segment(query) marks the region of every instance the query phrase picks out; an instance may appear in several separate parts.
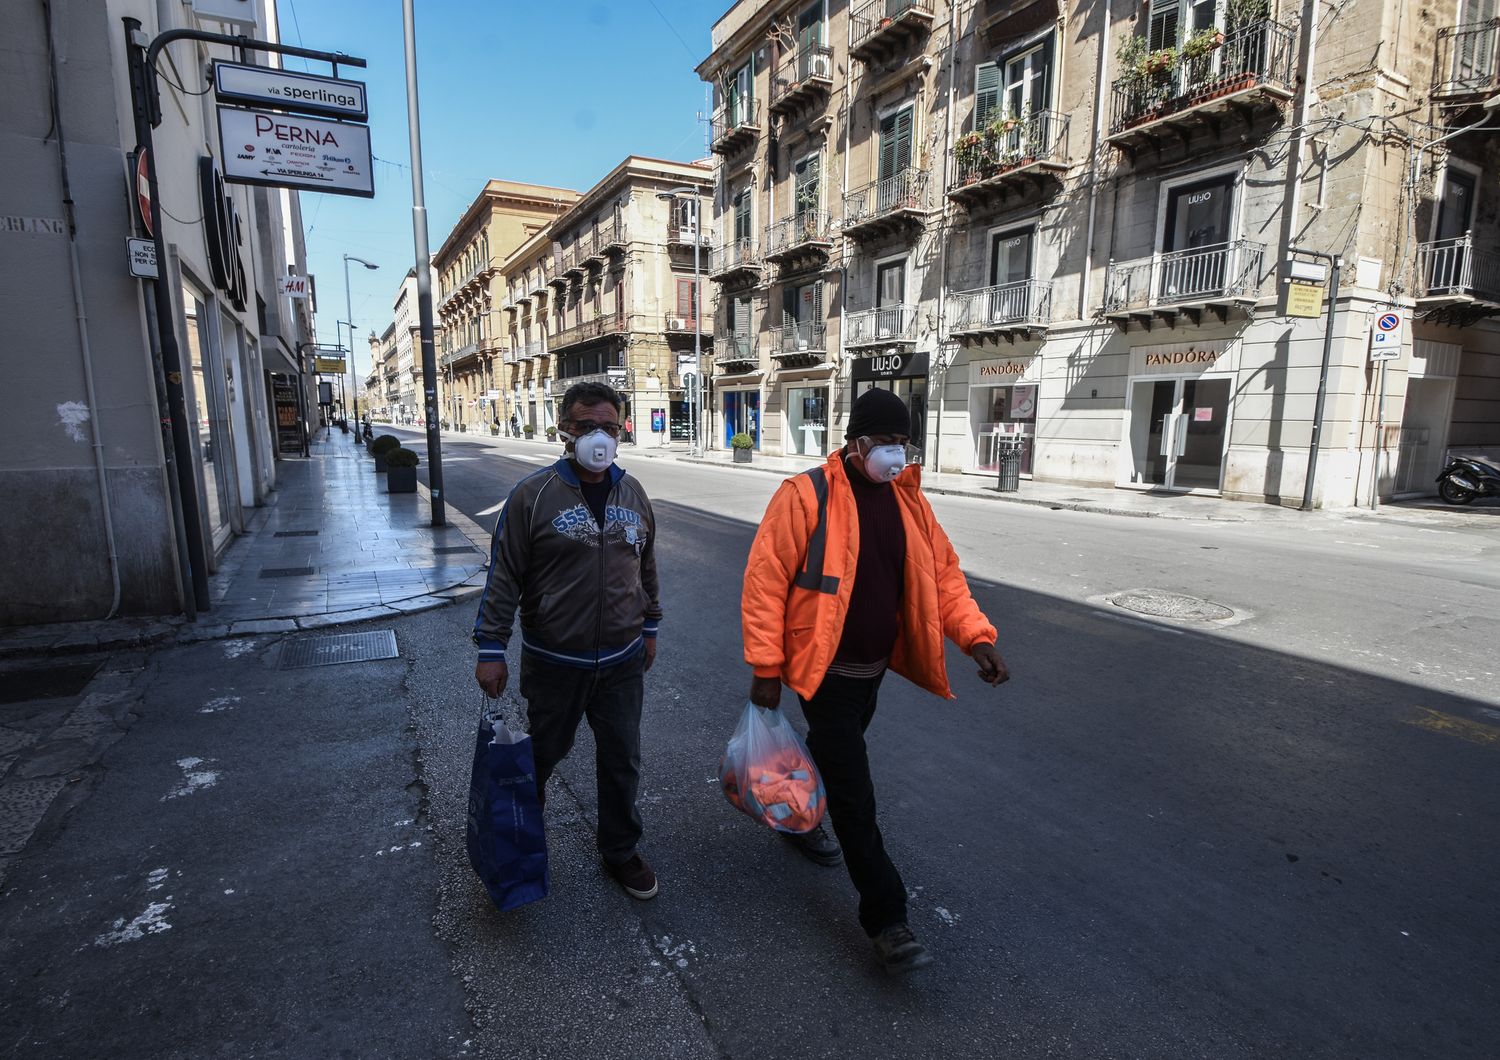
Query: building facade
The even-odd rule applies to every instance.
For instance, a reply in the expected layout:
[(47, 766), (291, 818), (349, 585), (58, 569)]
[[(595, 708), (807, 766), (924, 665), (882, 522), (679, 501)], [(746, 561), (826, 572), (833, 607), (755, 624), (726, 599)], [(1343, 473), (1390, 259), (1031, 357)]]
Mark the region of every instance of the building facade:
[[(11, 552), (0, 576), (0, 625), (181, 612), (193, 594), (185, 561), (199, 545), (205, 557), (197, 576), (205, 578), (276, 483), (281, 460), (301, 455), (316, 398), (307, 364), (313, 333), (313, 300), (278, 294), (278, 278), (306, 272), (299, 200), (293, 192), (223, 183), (212, 94), (204, 91), (209, 60), (237, 58), (227, 49), (182, 40), (161, 56), (161, 122), (154, 134), (166, 258), (155, 265), (171, 309), (161, 321), (147, 286), (127, 269), (126, 238), (145, 236), (131, 179), (136, 141), (124, 17), (136, 18), (148, 38), (180, 27), (238, 34), (246, 29), (196, 17), (191, 5), (109, 0), (96, 4), (27, 5), (10, 20), (8, 51), (16, 61), (3, 64), (8, 114), (0, 134), (6, 153), (0, 269), (9, 279), (1, 294), (12, 442), (0, 464), (9, 501), (0, 528)], [(166, 385), (155, 343), (158, 323), (173, 334), (181, 354), (191, 455), (189, 488), (170, 467), (169, 413), (159, 398)], [(276, 4), (258, 3), (252, 36), (277, 40)], [(43, 361), (20, 352), (48, 350)], [(188, 542), (190, 524), (202, 529)]]
[[(504, 264), (502, 312), (509, 372), (505, 389), (520, 427), (542, 437), (556, 425), (556, 403), (568, 385), (585, 380), (608, 382), (622, 392), (630, 437), (639, 444), (659, 444), (693, 435), (684, 377), (702, 373), (714, 338), (709, 323), (698, 326), (694, 282), (694, 239), (699, 241), (699, 273), (707, 274), (708, 252), (692, 219), (695, 198), (707, 209), (711, 172), (706, 166), (629, 156), (560, 216)], [(701, 350), (701, 360), (694, 362), (695, 338)]]
[[(1430, 490), (1446, 452), (1495, 452), (1500, 443), (1495, 133), (1471, 127), (1496, 89), (1496, 14), (1487, 0), (1447, 0), (1430, 21), (1413, 5), (1354, 0), (1323, 26), (1291, 0), (1165, 0), (1097, 5), (1056, 0), (865, 0), (798, 3), (741, 1), (720, 18), (699, 74), (714, 87), (711, 147), (716, 161), (713, 281), (719, 289), (713, 442), (745, 430), (767, 451), (816, 457), (841, 442), (849, 399), (874, 385), (905, 397), (929, 466), (993, 475), (1001, 448), (1019, 446), (1024, 474), (1064, 482), (1300, 502), (1306, 477), (1328, 317), (1289, 316), (1281, 298), (1293, 246), (1341, 261), (1314, 502), (1335, 507)], [(1371, 321), (1393, 310), (1403, 319), (1404, 343), (1383, 370), (1369, 358)]]
[(503, 414), (499, 386), (504, 361), (496, 304), (498, 264), (576, 201), (577, 193), (567, 190), (491, 179), (469, 207), (433, 257), (436, 314), (442, 331), (438, 342), (441, 397), (439, 416), (446, 429), (486, 433), (496, 430)]

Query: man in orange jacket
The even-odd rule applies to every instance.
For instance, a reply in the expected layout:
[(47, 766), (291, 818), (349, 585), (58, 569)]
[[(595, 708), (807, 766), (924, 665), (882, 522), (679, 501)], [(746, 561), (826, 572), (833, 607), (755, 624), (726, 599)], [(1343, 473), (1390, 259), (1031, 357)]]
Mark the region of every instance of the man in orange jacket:
[(905, 404), (892, 392), (875, 387), (854, 402), (843, 447), (822, 466), (784, 481), (770, 503), (752, 546), (744, 578), (741, 615), (746, 658), (754, 672), (749, 699), (761, 708), (777, 709), (783, 682), (798, 695), (809, 727), (807, 743), (824, 780), (836, 844), (821, 829), (795, 840), (810, 859), (826, 865), (844, 860), (860, 897), (859, 919), (887, 971), (904, 972), (927, 966), (933, 960), (907, 925), (905, 885), (882, 844), (864, 735), (875, 711), (878, 688), (887, 668), (943, 698), (954, 698), (947, 682), (943, 643), (946, 634), (978, 663), (980, 679), (995, 686), (1009, 679), (1008, 669), (995, 647), (997, 633), (973, 600), (953, 549), (920, 489), (919, 467), (908, 466), (910, 419)]

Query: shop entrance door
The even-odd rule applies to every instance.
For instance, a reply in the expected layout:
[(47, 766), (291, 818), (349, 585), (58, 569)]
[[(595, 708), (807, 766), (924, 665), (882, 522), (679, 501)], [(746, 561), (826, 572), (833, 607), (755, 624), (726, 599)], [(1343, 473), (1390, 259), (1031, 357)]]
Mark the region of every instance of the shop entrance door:
[(1131, 483), (1156, 486), (1169, 490), (1219, 490), (1229, 414), (1230, 380), (1210, 377), (1205, 379), (1151, 379), (1135, 381), (1132, 386), (1130, 423)]

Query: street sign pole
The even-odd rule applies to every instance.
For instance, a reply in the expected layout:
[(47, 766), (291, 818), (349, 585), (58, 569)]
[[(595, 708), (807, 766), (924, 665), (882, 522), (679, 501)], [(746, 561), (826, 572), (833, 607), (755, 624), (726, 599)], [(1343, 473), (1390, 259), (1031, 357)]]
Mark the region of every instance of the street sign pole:
[(413, 0), (403, 0), (403, 22), (413, 200), (413, 229), (420, 340), (428, 453), (432, 526), (446, 525), (436, 387), (436, 357), (434, 344), (429, 242), (423, 188), (421, 142)]
[(1312, 508), (1319, 449), (1324, 420), (1333, 337), (1340, 281), (1341, 259), (1334, 255), (1294, 248), (1293, 252), (1329, 262), (1330, 282), (1323, 343), (1320, 376), (1316, 395), (1304, 489), (1300, 510), (1307, 511)]

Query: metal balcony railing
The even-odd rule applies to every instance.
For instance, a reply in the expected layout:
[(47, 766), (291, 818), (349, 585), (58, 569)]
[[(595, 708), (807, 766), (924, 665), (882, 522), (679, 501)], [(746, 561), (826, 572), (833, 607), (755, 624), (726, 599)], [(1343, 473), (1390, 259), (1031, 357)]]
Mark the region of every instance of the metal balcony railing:
[(915, 168), (906, 168), (884, 179), (875, 181), (845, 196), (844, 201), (844, 228), (848, 230), (905, 211), (925, 211), (927, 207), (927, 173)]
[(870, 0), (854, 10), (850, 18), (850, 49), (854, 52), (861, 50), (900, 21), (913, 15), (921, 17), (930, 22), (934, 9), (933, 0)]
[(772, 76), (770, 101), (773, 112), (781, 106), (791, 104), (803, 91), (818, 88), (831, 89), (834, 72), (834, 50), (826, 45), (802, 46), (781, 64)]
[(1292, 28), (1269, 20), (1243, 26), (1227, 34), (1222, 44), (1201, 57), (1177, 61), (1175, 65), (1154, 74), (1131, 73), (1113, 82), (1110, 129), (1112, 136), (1131, 127), (1170, 116), (1173, 112), (1260, 85), (1271, 85), (1290, 95), (1293, 88), (1296, 34)]
[(1473, 248), (1472, 232), (1460, 237), (1422, 244), (1418, 247), (1419, 297), (1470, 298), (1500, 303), (1500, 253)]
[(714, 341), (715, 349), (720, 351), (715, 357), (715, 364), (722, 367), (754, 364), (759, 360), (751, 335), (747, 332), (737, 331), (731, 334), (717, 333)]
[(827, 243), (831, 240), (829, 215), (824, 211), (808, 210), (794, 217), (783, 219), (767, 227), (765, 235), (765, 257), (770, 259), (808, 244)]
[(740, 98), (727, 105), (722, 105), (713, 112), (711, 123), (711, 147), (715, 150), (730, 150), (742, 138), (760, 131), (760, 100)]
[(1484, 22), (1477, 22), (1439, 29), (1437, 35), (1438, 52), (1434, 69), (1433, 95), (1446, 96), (1491, 93), (1500, 87), (1500, 16)]
[(948, 303), (950, 335), (974, 334), (1001, 329), (1044, 326), (1050, 323), (1052, 292), (1052, 283), (1043, 281), (1026, 280), (951, 294)]
[(779, 357), (798, 355), (820, 355), (826, 352), (826, 324), (822, 321), (795, 321), (786, 323), (774, 333), (775, 337), (774, 354)]
[(1013, 117), (999, 117), (988, 122), (985, 128), (973, 131), (959, 138), (954, 150), (951, 188), (960, 188), (985, 181), (1009, 171), (1038, 162), (1066, 163), (1066, 145), (1069, 120), (1067, 115), (1054, 111), (1036, 111)]
[(1255, 299), (1259, 294), (1265, 250), (1265, 245), (1245, 239), (1211, 246), (1157, 254), (1150, 258), (1121, 263), (1110, 262), (1106, 276), (1104, 310), (1105, 314), (1192, 302)]
[(761, 258), (759, 249), (752, 239), (742, 238), (715, 248), (711, 256), (710, 275), (721, 275), (748, 269), (759, 269)]
[(675, 245), (685, 245), (691, 247), (697, 235), (700, 247), (708, 247), (711, 242), (709, 232), (692, 221), (685, 221), (676, 215), (675, 209), (668, 225), (668, 243)]
[(458, 348), (446, 351), (443, 355), (440, 362), (442, 366), (447, 366), (476, 355), (479, 348), (479, 342), (472, 342)]
[(556, 352), (566, 347), (609, 335), (617, 334), (624, 330), (624, 323), (617, 315), (609, 314), (584, 321), (553, 333), (548, 342), (549, 351)]
[(917, 310), (915, 306), (904, 304), (896, 304), (845, 314), (843, 320), (844, 340), (846, 347), (854, 347), (915, 342), (916, 336)]

